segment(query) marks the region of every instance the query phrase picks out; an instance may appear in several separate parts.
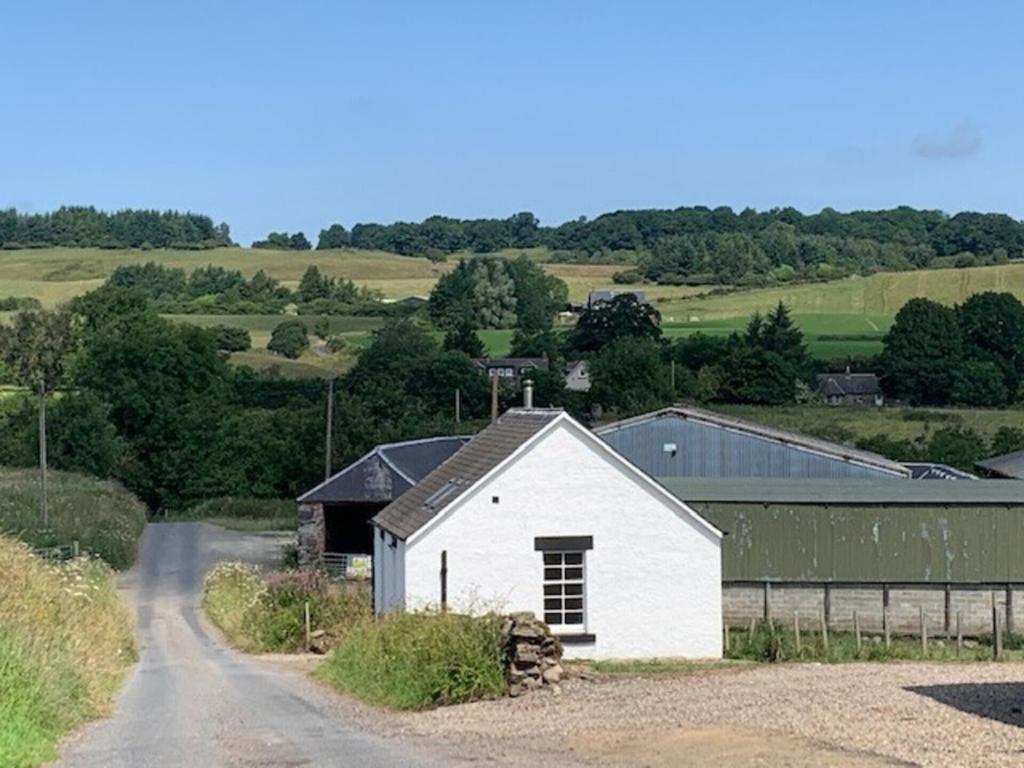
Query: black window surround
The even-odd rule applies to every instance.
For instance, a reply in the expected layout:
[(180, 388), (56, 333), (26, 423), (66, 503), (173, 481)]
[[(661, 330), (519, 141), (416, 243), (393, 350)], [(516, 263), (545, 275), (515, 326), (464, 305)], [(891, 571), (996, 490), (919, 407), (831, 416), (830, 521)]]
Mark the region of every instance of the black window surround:
[(535, 537), (535, 551), (558, 551), (562, 552), (593, 550), (593, 536), (557, 536), (555, 537)]

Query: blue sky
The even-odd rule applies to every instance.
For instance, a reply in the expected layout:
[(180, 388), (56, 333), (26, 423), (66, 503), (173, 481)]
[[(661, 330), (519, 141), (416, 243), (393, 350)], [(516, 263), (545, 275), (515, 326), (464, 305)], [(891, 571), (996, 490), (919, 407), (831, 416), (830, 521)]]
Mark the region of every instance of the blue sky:
[(331, 222), (417, 220), (435, 213), (464, 217), (500, 216), (531, 209), (547, 224), (615, 209), (696, 204), (841, 210), (909, 205), (947, 210), (1000, 210), (1024, 218), (1024, 65), (1024, 4), (1005, 2), (557, 2), (228, 2), (93, 0), (89, 2), (4, 2), (0, 70), (5, 73), (0, 121), (0, 205), (41, 212), (66, 203), (198, 210), (231, 224), (234, 236), (245, 243), (272, 230), (303, 230), (312, 237)]

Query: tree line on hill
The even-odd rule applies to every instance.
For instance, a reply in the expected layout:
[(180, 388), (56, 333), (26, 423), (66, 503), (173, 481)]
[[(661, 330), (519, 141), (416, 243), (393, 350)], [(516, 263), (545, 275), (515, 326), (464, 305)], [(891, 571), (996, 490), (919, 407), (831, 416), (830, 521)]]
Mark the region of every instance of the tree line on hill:
[(126, 209), (114, 212), (104, 212), (90, 206), (64, 206), (53, 212), (34, 214), (18, 212), (15, 208), (0, 209), (0, 248), (9, 249), (57, 246), (73, 247), (124, 248), (159, 248), (206, 249), (233, 245), (228, 224), (215, 224), (209, 216), (188, 212)]
[(673, 284), (759, 284), (797, 279), (827, 279), (854, 273), (939, 267), (962, 267), (1002, 263), (1024, 255), (1024, 224), (1007, 215), (964, 212), (950, 217), (942, 212), (901, 207), (892, 210), (841, 212), (828, 208), (809, 216), (791, 207), (760, 212), (747, 208), (737, 214), (731, 208), (695, 206), (666, 210), (616, 211), (589, 220), (582, 218), (552, 227), (542, 227), (534, 214), (525, 211), (504, 219), (459, 219), (435, 215), (419, 223), (357, 224), (349, 231), (337, 223), (321, 231), (317, 248), (373, 249), (438, 259), (457, 252), (487, 253), (510, 248), (548, 247), (556, 260), (576, 261), (632, 259), (636, 266), (619, 274), (622, 282), (645, 280)]
[(247, 280), (240, 271), (211, 265), (197, 269), (188, 274), (181, 268), (167, 267), (155, 262), (142, 264), (121, 265), (115, 269), (106, 282), (112, 286), (137, 289), (147, 296), (161, 314), (280, 314), (289, 305), (294, 304), (299, 314), (317, 314), (391, 316), (408, 310), (403, 305), (383, 303), (380, 292), (355, 285), (352, 281), (323, 275), (315, 265), (310, 265), (303, 274), (297, 290), (292, 290), (260, 270)]

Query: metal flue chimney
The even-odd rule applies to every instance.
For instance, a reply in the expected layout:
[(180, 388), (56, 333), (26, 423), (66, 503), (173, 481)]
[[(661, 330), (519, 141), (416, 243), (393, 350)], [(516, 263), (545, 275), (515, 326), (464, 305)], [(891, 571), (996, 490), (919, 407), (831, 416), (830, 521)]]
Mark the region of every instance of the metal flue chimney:
[(523, 406), (526, 408), (533, 408), (533, 381), (530, 379), (525, 379), (523, 383)]

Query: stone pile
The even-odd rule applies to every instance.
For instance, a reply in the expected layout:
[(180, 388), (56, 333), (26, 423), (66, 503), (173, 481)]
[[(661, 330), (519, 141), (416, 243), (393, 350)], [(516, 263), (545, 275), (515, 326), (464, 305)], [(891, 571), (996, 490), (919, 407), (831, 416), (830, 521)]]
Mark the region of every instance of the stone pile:
[(506, 617), (503, 629), (505, 641), (509, 695), (514, 697), (549, 686), (555, 693), (560, 691), (558, 685), (565, 674), (561, 664), (562, 646), (545, 623), (537, 619), (533, 613), (523, 612)]

